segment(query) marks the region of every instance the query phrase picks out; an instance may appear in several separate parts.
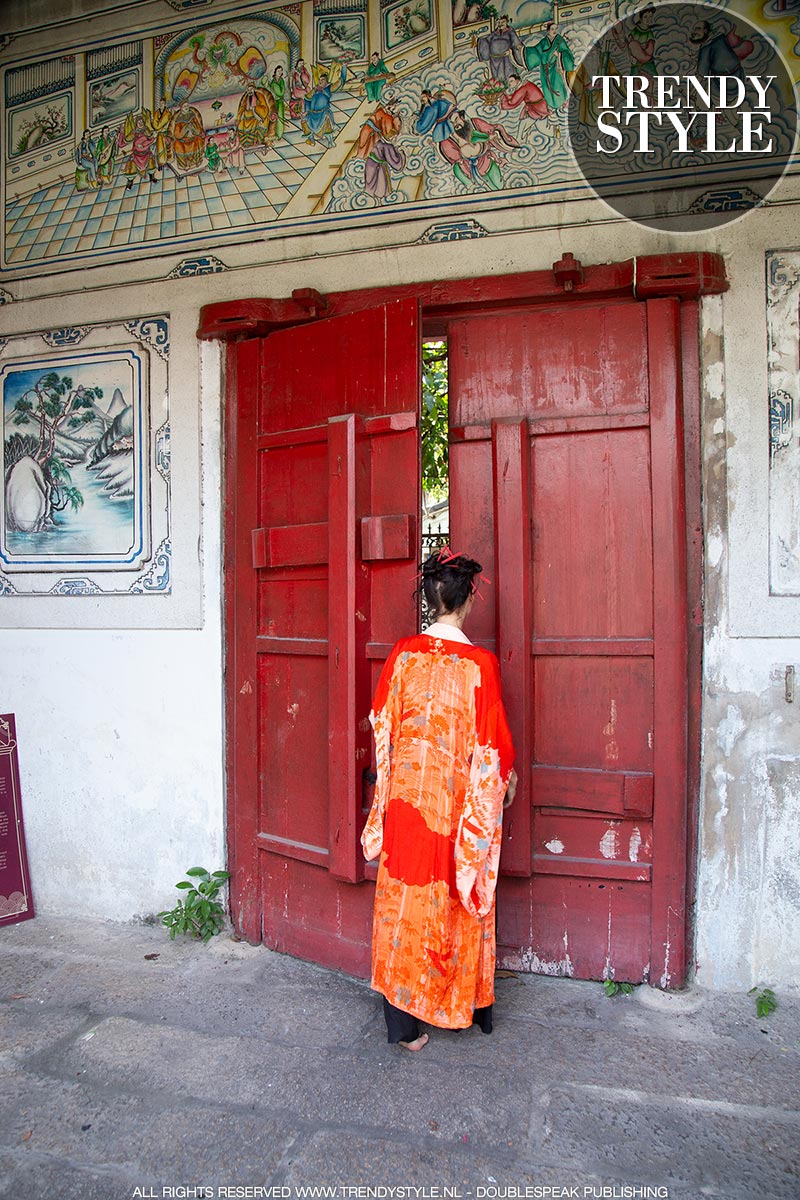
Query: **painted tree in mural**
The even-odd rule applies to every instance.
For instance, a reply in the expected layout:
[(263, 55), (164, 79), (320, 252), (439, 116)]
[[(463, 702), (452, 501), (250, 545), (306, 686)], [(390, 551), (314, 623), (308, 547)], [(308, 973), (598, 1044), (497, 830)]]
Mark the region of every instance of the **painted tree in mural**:
[(74, 485), (65, 458), (75, 461), (74, 445), (83, 429), (95, 423), (94, 400), (102, 398), (102, 388), (74, 386), (71, 377), (52, 371), (46, 373), (18, 399), (12, 409), (12, 423), (20, 428), (35, 427), (37, 432), (26, 436), (14, 435), (6, 445), (6, 521), (8, 526), (26, 532), (38, 532), (53, 523), (53, 513), (70, 505), (76, 512), (83, 503), (83, 495)]

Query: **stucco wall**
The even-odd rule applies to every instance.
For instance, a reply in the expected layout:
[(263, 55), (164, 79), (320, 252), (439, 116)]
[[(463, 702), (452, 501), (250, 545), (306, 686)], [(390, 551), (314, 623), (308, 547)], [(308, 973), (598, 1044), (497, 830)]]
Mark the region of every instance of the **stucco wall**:
[[(696, 975), (704, 985), (729, 988), (775, 981), (795, 987), (800, 961), (800, 870), (795, 837), (800, 807), (800, 710), (786, 699), (786, 667), (797, 663), (800, 647), (795, 624), (785, 630), (795, 637), (737, 636), (731, 609), (746, 614), (750, 629), (772, 633), (778, 621), (794, 615), (784, 599), (769, 595), (764, 558), (765, 496), (769, 455), (761, 398), (766, 394), (766, 332), (763, 306), (756, 287), (746, 287), (759, 255), (749, 240), (743, 254), (727, 259), (732, 293), (705, 303), (703, 335), (704, 375), (703, 465), (705, 538), (705, 637), (702, 776), (696, 924)], [(737, 516), (743, 539), (731, 539), (731, 515)], [(734, 459), (729, 452), (738, 440), (745, 446)], [(759, 553), (746, 552), (755, 538)], [(771, 609), (782, 606), (777, 618)]]
[(797, 249), (797, 186), (785, 183), (778, 203), (706, 236), (655, 233), (624, 223), (594, 200), (499, 208), (481, 216), (482, 236), (445, 243), (420, 242), (432, 222), (420, 215), (365, 238), (347, 229), (231, 245), (223, 255), (225, 268), (190, 279), (168, 278), (184, 256), (177, 250), (126, 264), (0, 279), (9, 301), (0, 308), (0, 336), (163, 312), (171, 322), (170, 411), (174, 418), (172, 456), (177, 481), (173, 511), (176, 587), (192, 585), (194, 611), (166, 596), (158, 617), (129, 608), (120, 622), (98, 630), (86, 616), (101, 601), (65, 596), (57, 605), (59, 628), (40, 628), (53, 603), (37, 596), (0, 610), (1, 661), (0, 710), (17, 714), (25, 816), (35, 902), (40, 911), (128, 919), (165, 907), (177, 878), (189, 865), (221, 866), (225, 852), (223, 669), (220, 575), (222, 381), (218, 351), (193, 338), (202, 304), (248, 296), (288, 296), (295, 287), (328, 291), (547, 268), (567, 250), (588, 265), (660, 252), (705, 249), (724, 254), (732, 290), (704, 304), (702, 347), (705, 556), (703, 727), (696, 912), (697, 979), (713, 987), (794, 986), (800, 969), (800, 869), (795, 832), (800, 822), (800, 702), (786, 704), (784, 666), (800, 663), (800, 597), (769, 594), (769, 449), (765, 259), (768, 251)]

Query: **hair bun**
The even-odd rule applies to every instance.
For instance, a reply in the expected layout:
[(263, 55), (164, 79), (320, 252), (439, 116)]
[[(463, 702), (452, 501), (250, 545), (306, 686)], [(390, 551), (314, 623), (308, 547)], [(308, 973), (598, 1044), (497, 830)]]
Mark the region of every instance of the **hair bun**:
[(482, 567), (480, 563), (464, 554), (454, 554), (449, 546), (444, 546), (433, 552), (422, 564), (421, 569), (423, 578), (432, 578), (448, 572), (453, 572), (459, 575), (471, 577), (482, 572)]
[(482, 568), (480, 563), (464, 554), (454, 554), (449, 546), (444, 546), (432, 553), (421, 566), (421, 581), (419, 591), (423, 593), (430, 610), (437, 614), (453, 612), (463, 606), (471, 594), (475, 591), (474, 577), (481, 574)]

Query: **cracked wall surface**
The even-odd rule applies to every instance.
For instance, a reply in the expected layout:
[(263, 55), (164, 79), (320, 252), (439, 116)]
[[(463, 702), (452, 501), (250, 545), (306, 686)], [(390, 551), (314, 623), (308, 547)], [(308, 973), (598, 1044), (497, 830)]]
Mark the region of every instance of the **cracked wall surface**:
[[(704, 363), (703, 420), (704, 515), (706, 536), (704, 613), (705, 621), (702, 771), (696, 923), (696, 979), (704, 985), (729, 988), (759, 984), (795, 987), (800, 967), (800, 873), (796, 837), (800, 813), (800, 708), (786, 700), (785, 668), (797, 660), (800, 652), (796, 638), (733, 637), (730, 626), (730, 511), (748, 503), (755, 477), (766, 472), (766, 463), (752, 454), (748, 474), (731, 470), (731, 445), (751, 420), (756, 403), (766, 418), (765, 397), (737, 375), (738, 359), (729, 349), (735, 333), (728, 314), (740, 306), (736, 295), (705, 302), (701, 343)], [(767, 621), (769, 600), (753, 578), (755, 611)], [(755, 331), (745, 334), (745, 355), (757, 356), (760, 321)], [(747, 285), (732, 263), (731, 291)], [(755, 360), (756, 379), (763, 369), (762, 361)], [(755, 309), (755, 289), (751, 287), (749, 305)]]

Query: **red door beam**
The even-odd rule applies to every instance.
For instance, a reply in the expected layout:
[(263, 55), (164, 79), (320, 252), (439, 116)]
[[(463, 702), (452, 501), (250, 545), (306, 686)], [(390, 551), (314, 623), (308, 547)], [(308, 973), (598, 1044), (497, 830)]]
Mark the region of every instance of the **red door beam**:
[(319, 298), (317, 306), (310, 306), (300, 291), (285, 299), (248, 298), (205, 305), (201, 310), (198, 339), (231, 341), (264, 336), (277, 329), (314, 320), (324, 302), (324, 316), (341, 315), (392, 300), (417, 297), (422, 304), (427, 318), (444, 317), (471, 307), (486, 309), (552, 302), (560, 298), (588, 300), (594, 297), (650, 299), (669, 296), (691, 301), (703, 295), (718, 294), (728, 289), (723, 256), (708, 251), (636, 257), (621, 263), (585, 267), (573, 260), (582, 275), (580, 279), (570, 272), (570, 288), (566, 290), (562, 262), (554, 264), (552, 269), (498, 276), (337, 292)]

